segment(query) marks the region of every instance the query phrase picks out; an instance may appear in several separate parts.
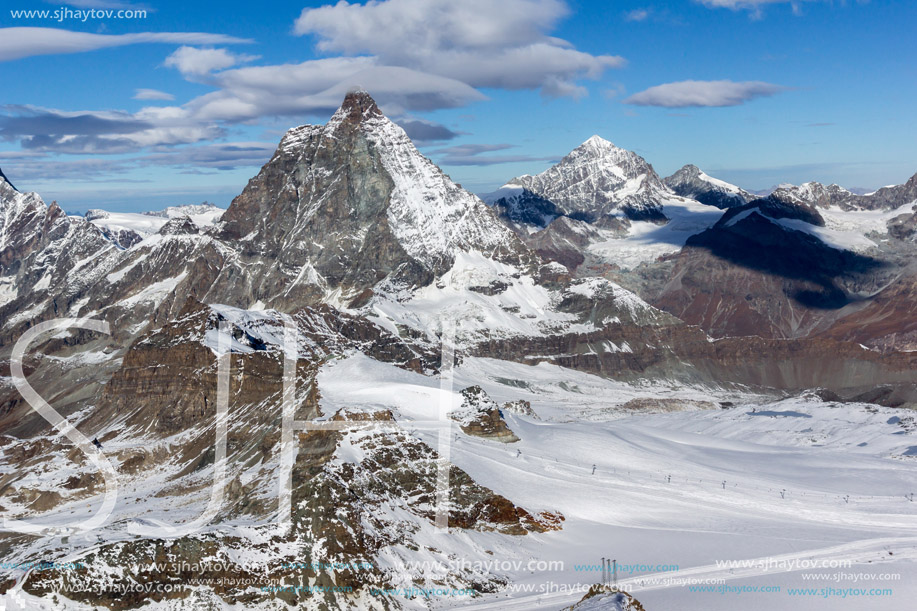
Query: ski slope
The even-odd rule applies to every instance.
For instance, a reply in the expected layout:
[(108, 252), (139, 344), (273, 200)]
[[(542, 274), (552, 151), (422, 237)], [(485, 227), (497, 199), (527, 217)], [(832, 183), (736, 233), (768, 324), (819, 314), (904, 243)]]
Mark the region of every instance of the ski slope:
[[(521, 398), (530, 401), (540, 420), (504, 412), (505, 419), (521, 441), (509, 445), (467, 436), (456, 429), (447, 449), (451, 460), (475, 479), (530, 511), (558, 511), (566, 517), (562, 530), (497, 542), (483, 534), (461, 533), (474, 541), (480, 557), (561, 563), (563, 568), (505, 571), (509, 589), (474, 600), (435, 600), (433, 608), (514, 609), (559, 609), (581, 600), (588, 586), (601, 580), (600, 571), (576, 571), (576, 564), (599, 565), (601, 557), (615, 557), (622, 565), (678, 565), (679, 571), (637, 571), (622, 574), (619, 581), (650, 611), (663, 610), (888, 609), (908, 609), (917, 592), (917, 506), (905, 496), (917, 490), (914, 416), (909, 412), (864, 404), (835, 404), (804, 396), (775, 401), (759, 397), (712, 396), (703, 389), (621, 384), (553, 366), (530, 367), (486, 359), (467, 359), (455, 369), (455, 392), (471, 381), (479, 382), (497, 403)], [(361, 356), (330, 365), (319, 377), (323, 406), (394, 410), (396, 418), (435, 449), (439, 440), (436, 428), (430, 425), (442, 394), (437, 379), (403, 371), (384, 373), (386, 366)], [(635, 396), (736, 401), (734, 408), (634, 414), (621, 406)], [(789, 595), (791, 588), (826, 588), (891, 587), (894, 593), (878, 602), (848, 593), (844, 596)], [(862, 581), (858, 583), (814, 581), (802, 575), (838, 571), (848, 574), (899, 575), (895, 582)], [(723, 580), (722, 588), (780, 587), (780, 592), (698, 592), (687, 589), (698, 581)], [(844, 569), (792, 566), (791, 560), (851, 562)], [(782, 565), (723, 568), (719, 563), (741, 560)], [(437, 535), (430, 532), (424, 541), (436, 546)]]

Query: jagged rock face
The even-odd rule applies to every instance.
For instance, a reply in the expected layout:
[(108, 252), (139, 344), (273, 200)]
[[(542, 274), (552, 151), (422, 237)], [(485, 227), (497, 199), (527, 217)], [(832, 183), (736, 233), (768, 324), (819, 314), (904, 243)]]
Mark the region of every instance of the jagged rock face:
[(558, 217), (543, 230), (527, 235), (524, 239), (527, 245), (542, 257), (548, 260), (558, 262), (573, 271), (584, 262), (585, 258), (583, 253), (593, 240), (599, 239), (600, 235), (589, 224), (566, 217)]
[(665, 178), (663, 182), (668, 188), (678, 195), (696, 200), (701, 203), (724, 209), (742, 205), (756, 198), (752, 194), (728, 183), (712, 178), (693, 165), (688, 164), (683, 167), (671, 176)]
[(0, 180), (0, 322), (0, 339), (22, 324), (30, 325), (57, 312), (65, 311), (75, 297), (73, 290), (65, 291), (65, 287), (80, 283), (78, 278), (73, 278), (72, 271), (101, 253), (113, 248), (100, 231), (85, 221), (68, 217), (55, 202), (47, 207), (36, 193), (20, 193), (4, 180)]
[(866, 195), (857, 195), (835, 184), (826, 186), (816, 182), (811, 182), (798, 186), (787, 186), (776, 189), (772, 195), (777, 195), (780, 199), (800, 201), (823, 208), (836, 207), (846, 210), (893, 210), (913, 202), (917, 201), (917, 173), (904, 184), (885, 187)]
[(904, 275), (880, 292), (864, 307), (838, 321), (823, 334), (827, 337), (860, 344), (884, 352), (891, 352), (899, 350), (917, 351), (917, 270), (912, 269), (908, 275)]
[(596, 222), (605, 217), (623, 215), (633, 220), (665, 221), (660, 200), (666, 195), (671, 196), (650, 164), (637, 154), (620, 148), (597, 136), (593, 136), (561, 160), (558, 164), (535, 176), (523, 176), (512, 179), (508, 184), (521, 187), (526, 191), (554, 204), (563, 215), (576, 219)]
[(130, 229), (102, 226), (98, 228), (106, 238), (119, 247), (126, 250), (142, 241), (143, 237), (138, 233)]
[(3, 172), (1, 168), (0, 171), (0, 183), (6, 183), (10, 189), (14, 190), (12, 191), (18, 191), (17, 190), (9, 180)]
[(834, 206), (844, 209), (853, 209), (866, 207), (859, 202), (867, 201), (863, 196), (859, 196), (836, 184), (826, 186), (817, 182), (811, 182), (796, 186), (780, 186), (768, 197), (790, 202), (803, 202), (810, 205), (825, 208)]
[(450, 267), (456, 249), (476, 250), (502, 260), (519, 264), (532, 258), (512, 233), (495, 221), (491, 212), (474, 196), (464, 191), (418, 152), (402, 129), (384, 117), (367, 93), (348, 94), (342, 107), (325, 126), (304, 126), (288, 131), (271, 160), (236, 199), (224, 216), (223, 239), (239, 242), (243, 253), (239, 265), (260, 268), (257, 278), (249, 278), (251, 299), (273, 304), (307, 304), (333, 291), (340, 291), (344, 303), (364, 303), (367, 290), (384, 279), (406, 286), (424, 286)]
[(913, 213), (906, 213), (898, 216), (888, 221), (887, 224), (888, 231), (890, 236), (899, 240), (913, 242), (917, 241), (917, 205), (915, 205)]
[(917, 364), (917, 353), (899, 352), (884, 354), (851, 343), (822, 338), (808, 338), (791, 341), (754, 337), (726, 338), (713, 342), (698, 327), (685, 325), (638, 327), (622, 324), (610, 324), (601, 330), (539, 338), (518, 338), (491, 341), (477, 346), (471, 354), (535, 365), (544, 362), (625, 380), (669, 379), (694, 384), (735, 384), (750, 387), (798, 391), (818, 387), (827, 388), (847, 399), (882, 384), (896, 385), (904, 401), (917, 399), (917, 389), (913, 385), (913, 371)]
[(554, 203), (525, 189), (519, 188), (504, 187), (501, 191), (500, 195), (493, 203), (494, 211), (513, 229), (518, 232), (524, 232), (527, 226), (538, 227), (546, 227), (554, 220), (564, 215), (563, 211)]
[[(435, 517), (439, 459), (437, 452), (398, 426), (390, 411), (354, 412), (343, 410), (329, 415), (332, 422), (350, 422), (355, 428), (341, 431), (310, 431), (297, 435), (298, 456), (293, 467), (292, 530), (282, 535), (271, 525), (277, 501), (264, 491), (276, 489), (282, 364), (276, 339), (283, 333), (283, 318), (275, 312), (255, 314), (227, 307), (190, 303), (176, 320), (143, 336), (130, 349), (120, 370), (107, 385), (99, 406), (80, 426), (107, 446), (124, 487), (143, 486), (148, 504), (182, 502), (201, 495), (214, 459), (212, 449), (216, 383), (213, 333), (219, 320), (234, 322), (227, 455), (233, 478), (220, 511), (220, 522), (244, 517), (242, 534), (208, 533), (171, 540), (139, 539), (100, 544), (84, 560), (86, 570), (35, 573), (23, 584), (27, 593), (46, 594), (62, 583), (74, 586), (106, 580), (110, 583), (184, 583), (192, 573), (207, 580), (228, 576), (284, 584), (306, 583), (354, 588), (345, 594), (330, 592), (308, 597), (330, 609), (381, 609), (401, 607), (368, 595), (368, 589), (401, 586), (403, 575), (374, 561), (382, 554), (407, 559), (438, 551), (416, 548)], [(291, 316), (301, 334), (298, 349), (296, 420), (321, 417), (321, 389), (314, 374), (330, 356), (354, 350), (406, 368), (421, 368), (415, 350), (361, 318), (325, 307), (300, 311)], [(564, 516), (550, 512), (532, 513), (476, 482), (464, 470), (451, 466), (448, 527), (516, 536), (558, 529)], [(295, 605), (303, 594), (259, 591), (254, 598), (247, 583), (228, 581), (208, 593), (213, 607), (260, 602), (270, 597)], [(100, 608), (135, 609), (162, 597), (150, 592), (121, 596), (87, 590), (71, 597)], [(499, 576), (459, 571), (445, 577), (449, 586), (491, 592), (504, 585)], [(11, 450), (26, 467), (39, 454), (45, 458), (60, 450), (58, 442)], [(415, 586), (435, 579), (421, 571), (409, 575)], [(344, 566), (341, 570), (307, 566), (313, 561)], [(49, 509), (74, 497), (45, 499)], [(174, 596), (191, 606), (190, 593), (184, 590)], [(87, 476), (94, 469), (84, 461), (77, 471)], [(363, 422), (381, 426), (360, 429)], [(181, 566), (202, 565), (198, 571)]]
[(896, 209), (902, 206), (910, 203), (917, 202), (917, 173), (905, 183), (906, 184), (882, 188), (870, 195), (864, 196), (869, 202), (872, 209)]

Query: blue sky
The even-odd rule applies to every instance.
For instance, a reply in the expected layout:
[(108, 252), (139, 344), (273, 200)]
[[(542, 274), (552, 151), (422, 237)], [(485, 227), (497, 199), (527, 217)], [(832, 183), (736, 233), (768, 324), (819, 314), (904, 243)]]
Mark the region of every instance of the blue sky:
[[(917, 93), (913, 32), (917, 26), (916, 3), (872, 0), (683, 0), (666, 2), (529, 0), (384, 0), (372, 3), (272, 2), (229, 1), (209, 3), (105, 0), (76, 0), (72, 3), (8, 0), (0, 13), (0, 168), (22, 190), (33, 190), (69, 209), (139, 210), (207, 200), (226, 206), (270, 156), (284, 130), (295, 125), (325, 121), (350, 87), (366, 87), (390, 117), (405, 126), (424, 152), (467, 189), (490, 191), (515, 175), (539, 172), (595, 133), (644, 156), (664, 176), (689, 163), (749, 189), (815, 180), (865, 188), (903, 182), (917, 171), (917, 134), (913, 109)], [(21, 10), (50, 11), (48, 18), (11, 14)], [(146, 11), (138, 17), (117, 11)]]

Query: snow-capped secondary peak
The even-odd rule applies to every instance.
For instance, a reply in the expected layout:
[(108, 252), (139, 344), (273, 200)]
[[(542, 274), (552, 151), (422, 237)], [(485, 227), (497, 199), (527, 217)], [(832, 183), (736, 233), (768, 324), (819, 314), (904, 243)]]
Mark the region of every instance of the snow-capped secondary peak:
[(675, 193), (681, 196), (690, 198), (705, 204), (725, 208), (742, 205), (755, 198), (752, 194), (736, 186), (708, 175), (693, 164), (688, 164), (663, 180), (664, 184)]

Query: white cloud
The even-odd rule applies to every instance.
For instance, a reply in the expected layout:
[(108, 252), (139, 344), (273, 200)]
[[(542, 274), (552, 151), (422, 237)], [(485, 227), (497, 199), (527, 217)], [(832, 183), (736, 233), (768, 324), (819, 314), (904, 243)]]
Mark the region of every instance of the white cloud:
[(174, 100), (174, 95), (158, 90), (141, 88), (142, 89), (136, 89), (133, 99), (142, 100)]
[(227, 44), (252, 42), (248, 40), (219, 34), (179, 32), (151, 32), (115, 35), (97, 34), (53, 28), (27, 27), (15, 27), (11, 28), (0, 28), (0, 61), (8, 61), (33, 56), (43, 55), (80, 53), (99, 49), (147, 43), (196, 44)]
[(177, 68), (185, 77), (201, 77), (218, 70), (222, 70), (239, 64), (258, 59), (258, 56), (234, 54), (223, 48), (198, 48), (187, 46), (182, 46), (168, 56), (164, 62), (164, 66)]
[(727, 8), (733, 10), (746, 10), (751, 11), (753, 17), (760, 17), (762, 13), (762, 7), (766, 5), (777, 4), (790, 4), (797, 15), (801, 12), (801, 4), (810, 1), (820, 1), (818, 0), (694, 0), (709, 8)]
[(701, 81), (689, 80), (655, 86), (627, 98), (624, 103), (643, 106), (657, 106), (670, 108), (691, 107), (712, 107), (735, 106), (760, 97), (768, 97), (786, 90), (788, 88), (778, 85), (759, 81), (735, 82), (727, 80), (713, 81)]
[(296, 34), (317, 36), (319, 50), (355, 56), (368, 54), (378, 59), (381, 64), (399, 66), (463, 82), (473, 87), (512, 89), (539, 89), (545, 94), (555, 96), (578, 96), (586, 93), (576, 82), (584, 78), (597, 79), (606, 69), (624, 66), (622, 57), (606, 55), (596, 56), (577, 50), (568, 42), (548, 34), (568, 11), (566, 4), (560, 0), (462, 0), (385, 0), (353, 5), (343, 0), (336, 4), (304, 9), (294, 26)]
[(640, 22), (645, 21), (649, 16), (651, 12), (647, 9), (634, 9), (627, 12), (624, 16), (625, 21), (632, 22)]

